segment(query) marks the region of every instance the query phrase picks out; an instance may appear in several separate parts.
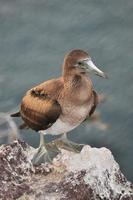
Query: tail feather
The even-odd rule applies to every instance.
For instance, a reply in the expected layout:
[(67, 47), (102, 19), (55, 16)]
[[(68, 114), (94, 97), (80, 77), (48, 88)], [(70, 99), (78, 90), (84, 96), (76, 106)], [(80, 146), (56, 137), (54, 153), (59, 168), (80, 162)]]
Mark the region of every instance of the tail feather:
[(24, 123), (20, 125), (19, 128), (20, 129), (29, 129), (29, 126), (28, 128), (27, 124)]
[(20, 112), (17, 112), (10, 115), (12, 117), (20, 117), (21, 116)]

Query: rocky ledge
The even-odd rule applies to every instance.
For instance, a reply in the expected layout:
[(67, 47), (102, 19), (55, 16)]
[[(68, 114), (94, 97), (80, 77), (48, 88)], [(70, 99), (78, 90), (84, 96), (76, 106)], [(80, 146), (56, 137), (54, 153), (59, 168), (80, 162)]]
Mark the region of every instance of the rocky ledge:
[(105, 148), (92, 148), (89, 146), (85, 146), (79, 154), (78, 154), (64, 150), (61, 150), (61, 153), (54, 159), (52, 164), (42, 164), (38, 166), (33, 166), (31, 162), (35, 149), (31, 147), (24, 142), (20, 141), (15, 141), (14, 143), (7, 145), (2, 145), (0, 148), (0, 200), (12, 200), (16, 199), (23, 200), (103, 200), (133, 200), (133, 186), (125, 177), (121, 172), (119, 166), (114, 159), (113, 156), (109, 150)]

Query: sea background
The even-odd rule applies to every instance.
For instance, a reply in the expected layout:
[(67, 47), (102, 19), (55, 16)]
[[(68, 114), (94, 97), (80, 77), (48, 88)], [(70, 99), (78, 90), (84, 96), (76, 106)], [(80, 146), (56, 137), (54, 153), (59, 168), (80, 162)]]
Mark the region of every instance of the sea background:
[[(110, 126), (105, 130), (99, 129), (95, 126), (89, 123), (83, 124), (71, 132), (68, 136), (74, 141), (88, 144), (95, 147), (106, 147), (110, 149), (115, 157), (116, 161), (120, 164), (122, 171), (129, 180), (133, 181), (133, 0), (114, 0), (110, 1), (104, 0), (67, 0), (5, 0), (0, 0), (0, 112), (9, 113), (18, 109), (21, 99), (27, 90), (36, 85), (50, 78), (61, 76), (61, 67), (65, 53), (72, 49), (79, 48), (89, 51), (94, 63), (109, 75), (109, 79), (105, 80), (99, 77), (91, 76), (95, 89), (100, 93), (104, 93), (107, 100), (96, 109), (101, 112), (101, 120)], [(36, 147), (39, 142), (39, 136), (36, 132), (29, 130), (25, 130), (20, 133), (22, 139), (26, 141), (31, 145)], [(7, 137), (0, 137), (0, 144), (7, 142)], [(1, 124), (0, 133), (5, 128)], [(15, 120), (18, 126), (20, 124), (20, 120)], [(51, 140), (51, 136), (47, 136), (47, 141)]]

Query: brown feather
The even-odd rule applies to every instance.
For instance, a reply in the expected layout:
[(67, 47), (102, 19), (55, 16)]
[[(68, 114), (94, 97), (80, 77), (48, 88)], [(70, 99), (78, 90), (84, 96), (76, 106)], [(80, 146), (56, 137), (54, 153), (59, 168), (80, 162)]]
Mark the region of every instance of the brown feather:
[(20, 112), (17, 112), (10, 115), (12, 117), (20, 117), (21, 116)]
[(93, 92), (93, 105), (89, 113), (89, 116), (91, 116), (94, 112), (98, 103), (98, 96), (95, 90), (91, 91)]
[(27, 126), (34, 130), (38, 131), (40, 130), (44, 130), (50, 127), (56, 121), (59, 116), (61, 112), (61, 108), (58, 102), (50, 97), (48, 94), (46, 94), (44, 90), (41, 90), (36, 87), (36, 88), (29, 91), (24, 97), (21, 104), (21, 108), (20, 111), (22, 118)]

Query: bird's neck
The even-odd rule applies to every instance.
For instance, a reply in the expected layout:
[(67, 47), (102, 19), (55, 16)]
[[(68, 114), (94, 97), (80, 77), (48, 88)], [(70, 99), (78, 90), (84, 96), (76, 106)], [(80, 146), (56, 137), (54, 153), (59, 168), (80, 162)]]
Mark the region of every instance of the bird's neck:
[(92, 88), (93, 88), (91, 80), (86, 76), (88, 75), (78, 73), (69, 74), (69, 75), (63, 77), (64, 81), (65, 97), (67, 100), (68, 101), (74, 102), (74, 104), (81, 105), (82, 105), (88, 102), (91, 97), (92, 93)]
[(84, 90), (92, 87), (92, 83), (90, 79), (87, 74), (77, 73), (68, 73), (64, 75), (63, 78), (65, 85), (73, 90), (78, 89), (83, 89), (84, 87)]

